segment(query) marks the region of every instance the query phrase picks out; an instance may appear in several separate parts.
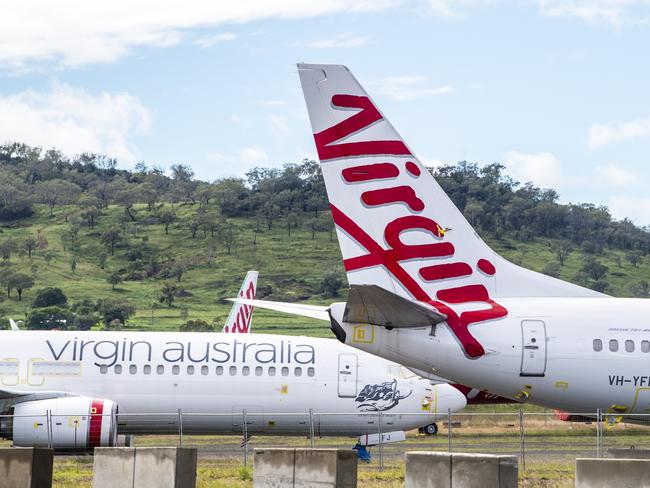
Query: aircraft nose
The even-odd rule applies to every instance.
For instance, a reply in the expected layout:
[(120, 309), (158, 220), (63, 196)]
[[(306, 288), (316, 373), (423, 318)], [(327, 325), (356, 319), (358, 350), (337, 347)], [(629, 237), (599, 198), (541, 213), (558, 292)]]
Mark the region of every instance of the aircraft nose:
[[(467, 404), (467, 399), (460, 391), (448, 384), (434, 384), (432, 393), (434, 401), (432, 405), (432, 412), (435, 408), (436, 413), (441, 414), (446, 414), (450, 409), (452, 413), (462, 410)], [(437, 402), (435, 402), (436, 396), (437, 398)]]

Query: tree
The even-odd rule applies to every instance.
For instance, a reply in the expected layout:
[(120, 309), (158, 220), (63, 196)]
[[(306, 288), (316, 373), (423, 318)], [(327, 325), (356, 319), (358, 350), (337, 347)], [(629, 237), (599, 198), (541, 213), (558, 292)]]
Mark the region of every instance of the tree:
[(572, 250), (571, 246), (566, 242), (561, 242), (555, 246), (554, 248), (557, 258), (558, 263), (559, 261), (560, 266), (564, 266), (566, 259)]
[(7, 298), (11, 298), (11, 291), (13, 288), (13, 275), (17, 272), (12, 268), (8, 267), (0, 270), (0, 283), (5, 287), (7, 294)]
[(190, 201), (193, 204), (197, 203), (196, 202), (195, 192), (198, 186), (198, 181), (193, 181), (194, 172), (189, 166), (181, 164), (173, 164), (170, 169), (172, 174), (172, 178), (174, 191), (179, 199), (186, 201)]
[(77, 265), (77, 261), (76, 256), (73, 255), (70, 261), (70, 268), (72, 273), (74, 274), (76, 273)]
[(113, 226), (102, 234), (101, 238), (101, 242), (110, 248), (111, 257), (114, 255), (114, 249), (117, 243), (121, 241), (122, 237), (121, 230), (117, 226)]
[(606, 276), (608, 271), (608, 267), (604, 265), (594, 258), (593, 257), (589, 257), (584, 260), (581, 270), (595, 281), (598, 281), (602, 279)]
[(625, 255), (625, 259), (632, 264), (635, 268), (641, 263), (643, 259), (643, 255), (639, 252), (637, 251), (633, 251), (631, 252), (630, 252)]
[(62, 289), (54, 287), (47, 287), (37, 291), (36, 296), (32, 304), (32, 308), (39, 308), (55, 306), (63, 307), (67, 307), (67, 298)]
[(22, 299), (22, 294), (24, 290), (32, 288), (34, 284), (34, 278), (31, 276), (24, 273), (17, 272), (12, 275), (8, 285), (15, 289), (18, 294), (18, 300), (21, 301)]
[(199, 223), (196, 219), (191, 219), (187, 222), (187, 226), (190, 231), (192, 239), (194, 239), (199, 228)]
[(64, 308), (55, 306), (41, 308), (35, 309), (30, 313), (26, 322), (27, 329), (32, 330), (43, 330), (60, 329), (65, 330), (73, 323), (74, 317), (72, 312)]
[(547, 275), (556, 278), (558, 278), (560, 274), (560, 263), (557, 261), (549, 261), (545, 266), (542, 272)]
[(31, 235), (27, 237), (23, 243), (23, 245), (28, 254), (28, 258), (31, 259), (32, 257), (32, 253), (37, 247), (39, 243), (37, 238), (35, 236)]
[(56, 252), (52, 250), (48, 250), (43, 253), (43, 257), (45, 260), (48, 266), (50, 265), (52, 260), (54, 260), (55, 256), (56, 256)]
[(135, 306), (126, 300), (117, 298), (107, 298), (98, 300), (97, 305), (97, 309), (102, 317), (104, 324), (108, 327), (113, 321), (117, 320), (122, 325), (126, 323), (129, 317), (134, 314), (136, 310)]
[(630, 285), (629, 289), (632, 296), (640, 298), (649, 298), (650, 292), (650, 286), (647, 280), (642, 280), (637, 282)]
[(122, 283), (122, 279), (121, 275), (117, 272), (111, 272), (107, 278), (107, 282), (112, 285), (112, 289), (115, 290), (115, 286), (121, 283)]
[(233, 225), (229, 224), (225, 228), (224, 227), (220, 233), (221, 242), (226, 249), (229, 256), (235, 246), (236, 248), (238, 234)]
[(94, 228), (98, 219), (99, 218), (102, 206), (102, 201), (94, 196), (84, 193), (80, 198), (77, 203), (79, 207), (81, 207), (82, 211), (80, 215), (86, 220), (88, 226), (92, 229)]
[(53, 179), (38, 183), (36, 186), (36, 193), (40, 202), (48, 205), (50, 209), (50, 217), (52, 217), (54, 206), (58, 204), (61, 205), (70, 204), (76, 202), (81, 191), (78, 185), (68, 181), (59, 179)]
[(162, 303), (166, 303), (168, 307), (172, 307), (174, 299), (177, 295), (178, 291), (176, 285), (171, 283), (165, 283), (161, 289), (161, 294), (158, 300)]
[(176, 213), (171, 210), (165, 209), (159, 213), (158, 219), (161, 224), (163, 224), (165, 231), (165, 235), (168, 235), (168, 230), (170, 225), (174, 223), (177, 219)]
[(321, 289), (324, 296), (329, 297), (334, 297), (338, 296), (338, 291), (343, 285), (343, 281), (337, 272), (331, 270), (326, 273), (321, 284)]
[(10, 237), (3, 241), (0, 245), (0, 253), (2, 257), (3, 261), (9, 261), (13, 252), (16, 250), (17, 246), (15, 241)]
[(182, 277), (186, 269), (186, 267), (182, 264), (181, 263), (177, 263), (173, 268), (171, 274), (172, 276), (176, 278), (177, 282), (181, 282)]
[(189, 320), (181, 325), (179, 329), (182, 332), (214, 332), (215, 330), (214, 324), (210, 324), (200, 319), (194, 320)]

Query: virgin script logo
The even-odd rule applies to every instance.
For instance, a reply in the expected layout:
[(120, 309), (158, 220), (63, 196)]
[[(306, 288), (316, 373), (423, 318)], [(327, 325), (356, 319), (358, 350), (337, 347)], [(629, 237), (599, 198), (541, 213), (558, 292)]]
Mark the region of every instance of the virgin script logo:
[[(370, 164), (363, 164), (343, 169), (340, 176), (346, 184), (359, 189), (359, 198), (362, 205), (371, 211), (387, 205), (399, 204), (407, 213), (390, 221), (384, 226), (383, 235), (387, 248), (376, 241), (356, 222), (334, 204), (330, 205), (335, 224), (362, 247), (367, 253), (343, 260), (346, 272), (381, 266), (410, 293), (415, 300), (428, 303), (447, 316), (447, 323), (469, 358), (478, 358), (485, 354), (485, 349), (469, 331), (469, 326), (484, 321), (497, 319), (507, 315), (507, 310), (491, 298), (487, 288), (479, 282), (448, 287), (450, 278), (471, 278), (476, 271), (487, 277), (494, 277), (497, 268), (488, 260), (482, 258), (471, 264), (454, 259), (455, 248), (445, 227), (432, 219), (419, 214), (426, 209), (426, 205), (412, 186), (405, 184), (394, 186), (393, 180), (404, 171), (414, 179), (421, 177), (420, 167), (412, 161), (398, 162), (413, 156), (401, 140), (376, 140), (357, 142), (339, 142), (353, 134), (357, 134), (381, 120), (382, 116), (368, 97), (338, 94), (332, 97), (331, 104), (334, 109), (359, 109), (352, 116), (314, 135), (318, 153), (322, 162), (333, 159), (367, 156), (383, 156), (389, 161)], [(419, 278), (425, 282), (437, 284), (435, 295), (431, 297), (417, 280), (403, 268), (402, 262), (408, 260), (425, 260), (435, 258), (435, 264), (421, 266), (418, 270)], [(406, 244), (401, 239), (402, 232), (423, 231), (432, 237), (429, 244)], [(362, 191), (367, 182), (374, 182), (372, 190)], [(461, 304), (465, 310), (459, 314), (455, 311)], [(385, 182), (385, 187), (377, 188), (377, 182)], [(484, 307), (472, 309), (478, 303)]]

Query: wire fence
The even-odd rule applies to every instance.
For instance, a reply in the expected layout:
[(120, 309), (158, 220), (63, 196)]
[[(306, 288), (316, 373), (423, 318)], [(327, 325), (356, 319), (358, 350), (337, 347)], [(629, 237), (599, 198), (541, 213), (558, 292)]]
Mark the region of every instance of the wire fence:
[[(55, 414), (48, 410), (43, 415), (0, 415), (0, 430), (5, 438), (15, 436), (16, 429), (41, 429), (42, 437), (35, 437), (38, 445), (57, 448), (63, 429), (73, 429), (80, 448), (87, 446), (83, 421), (99, 417), (110, 433), (103, 443), (110, 445), (124, 444), (135, 434), (135, 445), (173, 445), (197, 448), (203, 457), (240, 458), (244, 464), (249, 464), (251, 451), (255, 447), (328, 447), (351, 448), (359, 441), (369, 440), (376, 467), (382, 470), (386, 462), (392, 463), (402, 459), (406, 450), (432, 450), (457, 452), (518, 455), (520, 469), (525, 471), (528, 463), (571, 462), (577, 457), (641, 456), (650, 446), (650, 414), (620, 414), (601, 411), (569, 414), (548, 412), (528, 412), (523, 409), (505, 413), (449, 413), (436, 421), (437, 435), (410, 432), (402, 442), (389, 442), (394, 430), (390, 427), (391, 419), (423, 416), (421, 412), (393, 414), (388, 412), (330, 413), (310, 409), (303, 413), (273, 413), (243, 409), (230, 412), (214, 413), (173, 412), (165, 413), (117, 413), (97, 415)], [(331, 435), (333, 424), (347, 429), (356, 424), (367, 436), (360, 437)]]

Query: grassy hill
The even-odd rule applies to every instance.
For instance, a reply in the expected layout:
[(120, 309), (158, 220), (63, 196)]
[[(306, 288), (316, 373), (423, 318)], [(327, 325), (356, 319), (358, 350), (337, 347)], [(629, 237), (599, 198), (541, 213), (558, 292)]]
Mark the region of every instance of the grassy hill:
[[(0, 316), (24, 319), (31, 310), (31, 304), (38, 288), (51, 286), (61, 287), (71, 302), (112, 297), (125, 298), (135, 305), (137, 312), (130, 318), (127, 328), (137, 330), (175, 330), (188, 319), (198, 319), (223, 324), (231, 305), (223, 299), (235, 295), (247, 270), (256, 268), (260, 273), (258, 287), (270, 287), (269, 299), (288, 300), (327, 304), (334, 299), (321, 295), (321, 283), (326, 273), (332, 269), (344, 277), (337, 241), (326, 231), (317, 232), (313, 240), (311, 230), (297, 226), (288, 236), (287, 227), (281, 219), (269, 230), (252, 218), (230, 218), (236, 232), (236, 244), (229, 255), (225, 247), (199, 230), (193, 239), (186, 223), (196, 212), (197, 205), (178, 204), (173, 207), (178, 217), (166, 236), (163, 225), (150, 218), (145, 205), (134, 205), (138, 218), (135, 223), (125, 219), (123, 207), (113, 206), (105, 209), (95, 228), (81, 226), (75, 238), (75, 250), (71, 252), (68, 234), (74, 207), (56, 207), (52, 216), (48, 207), (36, 204), (34, 216), (0, 226), (0, 240), (12, 239), (19, 241), (30, 235), (40, 234), (47, 242), (47, 250), (37, 248), (31, 259), (24, 253), (14, 252), (9, 261), (1, 264), (35, 276), (35, 286), (24, 293), (20, 302), (15, 293), (0, 300)], [(176, 278), (126, 280), (113, 289), (106, 279), (111, 272), (117, 271), (126, 277), (129, 273), (129, 251), (152, 248), (168, 262), (184, 262), (186, 270), (177, 284)], [(559, 242), (553, 239), (539, 239), (523, 242), (483, 235), (488, 244), (505, 257), (528, 268), (539, 271), (556, 258), (554, 248)], [(634, 267), (626, 261), (623, 251), (604, 250), (597, 258), (610, 269), (607, 276), (612, 295), (629, 296), (629, 284), (650, 278), (650, 259)], [(255, 330), (259, 332), (303, 334), (330, 337), (327, 324), (257, 309), (254, 319)], [(580, 270), (584, 256), (578, 249), (570, 253), (560, 271), (560, 278), (570, 281)], [(165, 282), (172, 282), (186, 291), (169, 307), (159, 302), (160, 290)], [(99, 238), (111, 226), (119, 226), (125, 238), (112, 254)], [(75, 272), (70, 268), (73, 255), (76, 262)], [(49, 263), (45, 260), (46, 252), (53, 256)], [(100, 257), (107, 254), (103, 270)], [(340, 297), (334, 300), (344, 300), (345, 286)]]

